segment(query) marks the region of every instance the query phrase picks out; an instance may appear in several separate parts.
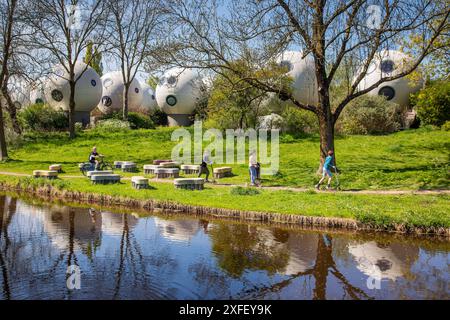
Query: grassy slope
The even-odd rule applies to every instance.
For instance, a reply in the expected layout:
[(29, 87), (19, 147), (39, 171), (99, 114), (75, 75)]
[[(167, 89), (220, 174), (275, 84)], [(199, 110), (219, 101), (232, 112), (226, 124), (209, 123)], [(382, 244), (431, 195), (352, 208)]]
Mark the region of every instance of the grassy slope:
[[(145, 200), (146, 199), (168, 200), (184, 204), (202, 206), (268, 212), (286, 213), (313, 216), (353, 218), (363, 222), (374, 223), (381, 226), (385, 226), (394, 223), (400, 223), (412, 226), (450, 228), (450, 217), (448, 213), (450, 196), (446, 195), (427, 196), (423, 195), (403, 195), (399, 196), (385, 195), (360, 195), (327, 193), (280, 191), (271, 191), (265, 190), (256, 195), (232, 195), (229, 187), (213, 187), (209, 186), (203, 191), (176, 190), (171, 184), (164, 183), (152, 184), (154, 189), (137, 191), (132, 188), (129, 181), (116, 185), (93, 185), (86, 179), (70, 179), (52, 182), (56, 187), (67, 190), (81, 191), (89, 193), (104, 194)], [(37, 179), (0, 176), (0, 181), (16, 184), (20, 182), (27, 185), (43, 183)]]
[[(337, 138), (336, 147), (338, 164), (343, 172), (340, 177), (343, 189), (446, 189), (450, 187), (449, 163), (450, 155), (450, 132), (421, 129), (401, 132), (386, 136), (353, 136)], [(104, 134), (86, 132), (70, 142), (64, 134), (41, 137), (26, 143), (19, 148), (13, 148), (10, 153), (12, 161), (0, 164), (0, 171), (9, 171), (29, 173), (35, 169), (43, 169), (53, 163), (63, 163), (67, 174), (80, 174), (76, 164), (86, 160), (92, 146), (97, 145), (100, 151), (108, 156), (108, 160), (128, 160), (143, 164), (151, 163), (155, 158), (170, 158), (172, 146), (176, 143), (170, 141), (171, 128), (161, 128), (156, 130), (141, 130), (124, 133)], [(280, 172), (277, 176), (265, 178), (264, 185), (281, 185), (301, 187), (311, 187), (317, 180), (316, 170), (318, 165), (318, 137), (311, 137), (280, 144)], [(248, 169), (246, 165), (232, 165), (236, 176), (222, 179), (221, 182), (243, 183), (248, 181)]]

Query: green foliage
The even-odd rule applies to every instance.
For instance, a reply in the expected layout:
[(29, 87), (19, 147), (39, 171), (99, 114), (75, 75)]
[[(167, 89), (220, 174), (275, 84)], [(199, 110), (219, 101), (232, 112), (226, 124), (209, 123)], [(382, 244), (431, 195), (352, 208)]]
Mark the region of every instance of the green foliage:
[(130, 123), (129, 122), (117, 119), (111, 118), (112, 119), (101, 120), (97, 123), (94, 129), (96, 132), (105, 133), (118, 132), (127, 131), (131, 129), (130, 127)]
[(57, 111), (52, 108), (48, 105), (44, 104), (34, 104), (20, 111), (18, 116), (23, 125), (25, 129), (37, 131), (57, 131), (66, 130), (68, 127), (68, 117), (66, 113), (61, 111)]
[(413, 98), (413, 102), (419, 118), (422, 124), (429, 125), (442, 126), (445, 122), (450, 120), (450, 81), (439, 81), (418, 92)]
[(86, 53), (84, 59), (84, 63), (88, 64), (91, 67), (100, 75), (98, 76), (102, 76), (103, 72), (102, 59), (102, 53), (98, 52), (98, 49), (94, 47), (92, 42), (89, 42), (86, 49)]
[(370, 96), (366, 95), (354, 100), (344, 109), (340, 119), (340, 130), (346, 134), (382, 134), (391, 133), (399, 130), (401, 126), (401, 112), (399, 107), (395, 104), (388, 102), (384, 97), (378, 96)]
[(130, 124), (131, 129), (154, 129), (155, 127), (154, 123), (153, 122), (149, 116), (139, 113), (134, 112), (130, 112), (129, 114), (128, 112), (128, 121)]
[(283, 117), (284, 121), (284, 128), (282, 130), (295, 136), (301, 136), (310, 133), (316, 133), (318, 130), (318, 124), (316, 115), (309, 111), (303, 110), (289, 104), (284, 110), (281, 116)]
[(156, 126), (157, 125), (161, 126), (165, 126), (169, 123), (168, 122), (167, 114), (158, 108), (157, 108), (150, 114), (150, 118)]
[(450, 131), (450, 121), (446, 121), (442, 126), (441, 129), (445, 131)]
[(54, 187), (60, 190), (62, 190), (66, 189), (69, 184), (69, 182), (65, 180), (60, 179), (56, 179), (50, 180), (45, 178), (23, 177), (21, 178), (20, 178), (18, 183), (21, 188), (31, 188), (35, 189), (48, 186)]
[(154, 76), (150, 76), (147, 80), (147, 84), (154, 90), (155, 90), (159, 82), (159, 79), (158, 78)]
[(243, 195), (247, 196), (248, 195), (256, 195), (260, 194), (260, 191), (254, 188), (246, 188), (238, 186), (236, 187), (231, 188), (231, 191), (230, 191), (232, 195)]

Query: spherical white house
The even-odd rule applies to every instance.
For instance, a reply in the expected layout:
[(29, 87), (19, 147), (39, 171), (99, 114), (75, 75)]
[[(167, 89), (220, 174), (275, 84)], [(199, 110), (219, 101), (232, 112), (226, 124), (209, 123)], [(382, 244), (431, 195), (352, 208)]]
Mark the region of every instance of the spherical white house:
[(157, 103), (161, 110), (168, 114), (169, 126), (187, 126), (191, 124), (189, 117), (191, 115), (202, 96), (202, 91), (203, 87), (201, 78), (198, 73), (191, 69), (185, 69), (175, 68), (166, 72), (156, 88), (156, 97)]
[(317, 83), (315, 73), (315, 66), (313, 57), (309, 56), (303, 57), (303, 53), (299, 51), (284, 51), (277, 59), (277, 63), (287, 69), (287, 75), (293, 78), (292, 88), (294, 98), (301, 103), (314, 106), (318, 105)]
[[(103, 88), (103, 91), (100, 103), (97, 105), (100, 111), (105, 114), (107, 114), (123, 110), (124, 94), (124, 88), (122, 72), (120, 71), (113, 71), (102, 76), (101, 80)], [(129, 111), (136, 110), (141, 106), (143, 97), (142, 90), (138, 80), (133, 78), (128, 93), (128, 105)]]
[(17, 110), (19, 110), (23, 108), (28, 106), (30, 103), (29, 91), (29, 87), (25, 80), (16, 77), (12, 77), (9, 82), (8, 87), (8, 91), (11, 99)]
[[(96, 71), (82, 62), (77, 62), (75, 65), (75, 78), (80, 77), (76, 83), (75, 92), (75, 105), (76, 121), (87, 125), (90, 121), (90, 112), (96, 107), (100, 100), (102, 95), (102, 88), (100, 78)], [(50, 76), (45, 89), (45, 98), (50, 105), (57, 110), (69, 111), (70, 86), (68, 80), (68, 72), (62, 67), (60, 66), (55, 68), (54, 74)]]
[(141, 83), (142, 93), (143, 97), (142, 98), (142, 103), (140, 107), (143, 110), (151, 112), (155, 110), (158, 106), (156, 101), (156, 97), (154, 92), (152, 88), (148, 85), (144, 83)]
[(30, 104), (46, 103), (44, 83), (44, 81), (40, 79), (34, 83), (32, 84), (30, 92)]
[[(382, 78), (393, 76), (397, 75), (402, 72), (408, 67), (411, 62), (410, 58), (402, 52), (393, 50), (383, 50), (376, 55), (370, 65), (365, 76), (358, 85), (358, 91), (364, 90), (377, 82)], [(415, 81), (410, 80), (406, 76), (395, 80), (382, 83), (374, 89), (368, 92), (369, 95), (381, 95), (386, 97), (386, 99), (401, 106), (409, 106), (409, 95), (418, 91), (422, 85), (422, 79)]]

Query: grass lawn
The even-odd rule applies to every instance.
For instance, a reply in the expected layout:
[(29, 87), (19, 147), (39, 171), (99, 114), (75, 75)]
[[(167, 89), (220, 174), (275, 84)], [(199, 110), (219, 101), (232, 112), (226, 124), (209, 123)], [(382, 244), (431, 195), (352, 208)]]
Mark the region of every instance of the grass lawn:
[(380, 226), (389, 226), (395, 223), (421, 227), (450, 227), (450, 218), (449, 211), (450, 195), (374, 195), (327, 193), (260, 190), (256, 194), (248, 195), (238, 195), (229, 187), (208, 186), (202, 191), (176, 190), (170, 183), (152, 183), (152, 189), (135, 191), (129, 181), (114, 185), (93, 185), (86, 179), (66, 179), (47, 182), (40, 179), (6, 176), (0, 176), (0, 181), (13, 185), (20, 184), (37, 186), (41, 184), (48, 183), (59, 189), (97, 194), (103, 194), (142, 200), (152, 199), (173, 201), (181, 204), (242, 210), (294, 214), (312, 216), (350, 218)]
[[(336, 153), (338, 165), (342, 171), (340, 177), (342, 189), (380, 189), (406, 189), (410, 190), (429, 189), (450, 189), (450, 132), (424, 128), (416, 130), (410, 130), (384, 136), (358, 136), (336, 137)], [(46, 169), (51, 163), (62, 163), (67, 175), (79, 175), (77, 164), (86, 161), (92, 145), (96, 145), (101, 153), (105, 154), (110, 161), (119, 160), (136, 161), (139, 165), (148, 164), (158, 158), (170, 158), (171, 150), (175, 143), (170, 140), (172, 128), (159, 128), (155, 130), (139, 130), (117, 133), (99, 133), (87, 130), (73, 140), (69, 140), (66, 133), (35, 136), (29, 138), (19, 146), (12, 147), (10, 151), (11, 160), (0, 164), (0, 171), (20, 172), (29, 174), (36, 169)], [(318, 135), (304, 138), (294, 139), (290, 137), (280, 137), (280, 172), (275, 176), (265, 177), (263, 183), (267, 186), (279, 185), (310, 188), (318, 181), (316, 173), (319, 161), (319, 148)], [(236, 176), (221, 179), (221, 182), (240, 184), (248, 182), (248, 165), (231, 165)]]

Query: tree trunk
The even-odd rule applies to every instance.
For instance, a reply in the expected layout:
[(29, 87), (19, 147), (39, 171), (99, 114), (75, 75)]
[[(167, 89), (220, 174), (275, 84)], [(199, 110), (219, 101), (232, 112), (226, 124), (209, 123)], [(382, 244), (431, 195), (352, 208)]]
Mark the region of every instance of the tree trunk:
[(9, 114), (11, 119), (14, 132), (20, 135), (22, 132), (21, 133), (21, 128), (19, 122), (17, 118), (17, 110), (10, 96), (8, 91), (7, 86), (9, 80), (9, 76), (5, 75), (3, 85), (1, 89), (2, 95), (5, 101), (5, 107)]
[(3, 110), (0, 102), (0, 161), (3, 161), (7, 159), (8, 157), (6, 141), (4, 127), (4, 125)]
[(69, 81), (70, 83), (70, 89), (69, 108), (69, 138), (72, 139), (76, 137), (75, 128), (75, 86), (77, 84), (73, 81)]
[(320, 144), (320, 162), (319, 171), (322, 171), (323, 164), (327, 155), (328, 150), (334, 150), (334, 126), (332, 116), (330, 111), (324, 114), (321, 112), (319, 112), (318, 117), (319, 122)]
[(123, 120), (128, 120), (128, 107), (129, 103), (128, 98), (128, 94), (130, 86), (130, 83), (125, 83), (124, 88), (123, 105)]

